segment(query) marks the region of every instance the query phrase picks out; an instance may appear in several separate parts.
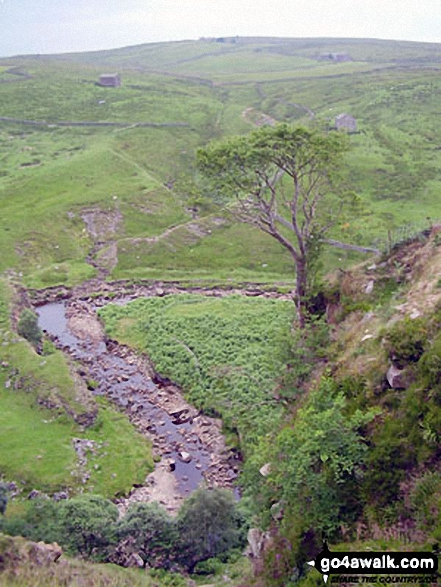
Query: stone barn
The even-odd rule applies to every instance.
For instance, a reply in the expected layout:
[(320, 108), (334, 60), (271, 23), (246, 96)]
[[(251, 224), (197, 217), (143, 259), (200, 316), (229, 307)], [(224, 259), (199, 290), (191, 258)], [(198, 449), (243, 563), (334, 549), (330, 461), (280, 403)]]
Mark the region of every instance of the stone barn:
[(321, 54), (318, 58), (319, 61), (330, 61), (339, 63), (340, 62), (346, 62), (353, 61), (352, 57), (349, 54), (345, 53), (323, 53), (325, 54)]
[(119, 87), (121, 84), (121, 80), (119, 74), (115, 73), (111, 74), (104, 74), (100, 75), (98, 83), (98, 85), (106, 87)]
[(345, 113), (342, 113), (336, 117), (335, 122), (335, 128), (338, 130), (345, 130), (349, 132), (357, 132), (357, 124), (355, 118)]

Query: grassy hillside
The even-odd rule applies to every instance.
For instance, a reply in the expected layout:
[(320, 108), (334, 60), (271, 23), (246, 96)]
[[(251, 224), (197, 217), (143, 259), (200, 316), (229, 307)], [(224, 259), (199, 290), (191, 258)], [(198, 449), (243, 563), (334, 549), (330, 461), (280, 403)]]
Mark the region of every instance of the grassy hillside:
[[(384, 249), (441, 218), (441, 127), (438, 99), (441, 88), (441, 45), (371, 40), (325, 39), (222, 38), (145, 45), (92, 53), (4, 58), (0, 60), (0, 321), (1, 335), (0, 358), (0, 472), (23, 489), (90, 491), (113, 497), (141, 481), (152, 467), (150, 449), (120, 413), (93, 398), (76, 379), (73, 368), (58, 351), (42, 356), (15, 333), (10, 317), (15, 294), (8, 277), (30, 288), (78, 284), (91, 278), (181, 280), (225, 283), (249, 281), (290, 284), (294, 266), (283, 248), (253, 227), (237, 223), (226, 210), (195, 197), (195, 149), (217, 139), (248, 132), (263, 123), (282, 121), (331, 131), (340, 112), (354, 116), (358, 125), (343, 167), (345, 187), (361, 196), (358, 212), (332, 231), (337, 240)], [(333, 532), (333, 542), (374, 537), (384, 548), (403, 543), (403, 518), (409, 522), (405, 539), (420, 544), (440, 539), (439, 446), (440, 435), (439, 382), (439, 234), (350, 271), (363, 255), (329, 248), (324, 255), (323, 272), (340, 268), (326, 288), (329, 324), (316, 323), (305, 336), (288, 332), (294, 307), (287, 302), (186, 297), (137, 301), (126, 307), (108, 307), (101, 313), (112, 336), (150, 354), (161, 373), (179, 381), (197, 406), (221, 415), (250, 458), (243, 479), (249, 491), (243, 503), (274, 533), (265, 568), (285, 587), (288, 577), (277, 565), (286, 561), (290, 571), (301, 563), (300, 533), (314, 524), (317, 531)], [(101, 447), (88, 461), (88, 479), (83, 483), (72, 441), (75, 437), (91, 439)], [(397, 357), (406, 382), (400, 389), (387, 386), (385, 373)], [(95, 84), (100, 73), (119, 71), (123, 86), (106, 89)], [(115, 579), (105, 572), (90, 584), (137, 584), (138, 575)], [(322, 525), (324, 507), (309, 493), (312, 486), (325, 498), (327, 526)], [(29, 575), (8, 578), (6, 585), (26, 584)], [(11, 503), (8, 515), (18, 515), (27, 505)], [(321, 438), (333, 441), (328, 455), (318, 445)], [(160, 579), (143, 577), (138, 585), (163, 584)], [(96, 422), (85, 430), (78, 423), (92, 415)], [(272, 472), (265, 478), (258, 469), (272, 461)], [(40, 584), (48, 581), (43, 571)]]
[(48, 546), (29, 541), (16, 537), (5, 536), (0, 534), (0, 555), (2, 563), (0, 567), (2, 587), (22, 587), (26, 586), (43, 587), (104, 587), (185, 587), (186, 581), (177, 575), (157, 573), (148, 573), (142, 570), (124, 569), (115, 565), (97, 565), (73, 559), (64, 556), (59, 560), (53, 563), (53, 553)]
[[(76, 492), (81, 490), (92, 491), (111, 497), (128, 491), (134, 483), (143, 481), (153, 465), (150, 448), (144, 437), (136, 433), (127, 419), (105, 402), (97, 402), (79, 379), (61, 352), (50, 348), (50, 354), (39, 355), (29, 343), (17, 335), (11, 327), (10, 315), (13, 292), (5, 280), (0, 280), (0, 323), (1, 335), (0, 358), (0, 399), (2, 407), (0, 414), (0, 470), (5, 479), (16, 482), (21, 493), (36, 489), (52, 493), (61, 490)], [(95, 442), (100, 447), (96, 454), (89, 454), (87, 465), (80, 468), (73, 444), (73, 438), (86, 438)], [(83, 424), (87, 421), (93, 425), (85, 429)]]
[[(189, 231), (188, 184), (182, 179), (193, 175), (195, 148), (217, 137), (250, 131), (263, 114), (276, 120), (330, 127), (336, 115), (344, 111), (356, 117), (359, 132), (351, 136), (352, 149), (346, 160), (348, 185), (362, 197), (365, 213), (342, 232), (337, 227), (334, 237), (362, 244), (384, 244), (390, 231), (405, 223), (427, 224), (427, 218), (441, 218), (439, 191), (441, 184), (437, 98), (441, 84), (438, 66), (441, 59), (440, 45), (367, 40), (234, 38), (151, 44), (93, 53), (1, 59), (0, 67), (11, 82), (0, 84), (1, 117), (40, 122), (39, 126), (0, 120), (0, 194), (3, 211), (0, 238), (3, 254), (0, 268), (21, 271), (26, 284), (38, 287), (60, 283), (75, 283), (94, 276), (96, 270), (85, 262), (89, 252), (115, 277), (195, 278), (225, 278), (284, 281), (292, 276), (290, 261), (269, 238), (253, 229), (209, 223)], [(117, 219), (107, 233), (92, 234), (81, 215), (91, 208), (98, 214), (114, 214)], [(94, 84), (103, 70), (120, 72), (123, 86), (105, 89)], [(355, 256), (331, 250), (325, 263), (329, 266), (346, 266)], [(56, 126), (70, 121), (76, 123), (110, 123), (122, 126)], [(320, 56), (344, 52), (351, 60), (341, 63)], [(217, 253), (223, 242), (229, 245), (222, 262)], [(167, 125), (141, 128), (136, 123)], [(129, 239), (147, 239), (163, 234), (157, 241)], [(218, 215), (215, 209), (199, 213)], [(245, 235), (251, 247), (242, 247)], [(182, 224), (182, 229), (165, 232)]]

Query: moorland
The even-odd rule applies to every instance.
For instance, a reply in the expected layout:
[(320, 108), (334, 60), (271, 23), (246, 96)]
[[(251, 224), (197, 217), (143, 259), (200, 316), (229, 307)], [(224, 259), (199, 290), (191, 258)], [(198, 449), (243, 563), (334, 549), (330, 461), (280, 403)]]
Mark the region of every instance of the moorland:
[[(221, 422), (229, 451), (240, 459), (240, 503), (231, 503), (223, 492), (212, 506), (200, 494), (176, 513), (140, 512), (157, 529), (155, 550), (137, 542), (135, 552), (153, 571), (126, 571), (71, 561), (49, 579), (41, 568), (41, 585), (75, 584), (78, 577), (90, 576), (90, 584), (186, 585), (188, 580), (219, 585), (315, 585), (321, 578), (305, 571), (306, 557), (315, 554), (325, 536), (336, 549), (429, 549), (440, 536), (439, 408), (439, 239), (435, 231), (441, 215), (441, 124), (438, 95), (441, 90), (441, 45), (364, 39), (232, 38), (149, 44), (93, 53), (19, 56), (0, 59), (0, 329), (0, 473), (8, 500), (1, 530), (35, 540), (58, 541), (69, 554), (121, 563), (114, 550), (137, 531), (128, 518), (117, 521), (113, 503), (141, 485), (163, 455), (132, 414), (111, 402), (91, 369), (61, 350), (49, 335), (35, 346), (16, 332), (22, 309), (58, 299), (71, 308), (81, 332), (96, 301), (103, 339), (134, 350), (147, 360), (162, 385), (177, 384), (184, 399), (205, 417)], [(337, 117), (345, 112), (356, 120), (342, 168), (345, 189), (357, 195), (357, 205), (329, 234), (337, 241), (379, 250), (377, 256), (335, 247), (324, 248), (320, 272), (326, 308), (303, 334), (293, 327), (294, 266), (282, 246), (256, 228), (238, 221), (231, 209), (202, 191), (194, 153), (211, 142), (281, 122), (333, 133)], [(220, 542), (191, 549), (184, 533), (198, 546), (191, 521), (212, 507), (225, 508)], [(18, 579), (6, 564), (5, 586), (28, 584), (26, 543), (3, 537), (0, 547), (17, 561)], [(102, 526), (94, 529), (84, 545), (74, 541), (66, 522), (77, 506), (79, 515), (102, 517)], [(250, 560), (241, 556), (250, 528), (259, 536)], [(120, 87), (98, 86), (101, 73), (118, 72)], [(79, 459), (75, 438), (92, 442), (86, 462)], [(27, 498), (34, 490), (39, 498), (66, 493), (59, 505)], [(123, 292), (137, 299), (126, 305), (107, 304)], [(391, 366), (399, 370), (400, 383), (386, 378)], [(148, 298), (138, 293), (150, 286)]]

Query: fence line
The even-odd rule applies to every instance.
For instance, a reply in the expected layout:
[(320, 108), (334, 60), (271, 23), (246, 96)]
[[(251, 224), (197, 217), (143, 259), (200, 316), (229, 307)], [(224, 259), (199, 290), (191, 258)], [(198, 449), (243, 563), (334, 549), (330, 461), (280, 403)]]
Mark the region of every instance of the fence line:
[(406, 243), (417, 238), (422, 239), (428, 235), (433, 226), (441, 224), (441, 220), (427, 219), (423, 221), (408, 223), (393, 229), (389, 229), (387, 232), (387, 237), (375, 240), (373, 245), (383, 253), (390, 253), (393, 248), (397, 245)]

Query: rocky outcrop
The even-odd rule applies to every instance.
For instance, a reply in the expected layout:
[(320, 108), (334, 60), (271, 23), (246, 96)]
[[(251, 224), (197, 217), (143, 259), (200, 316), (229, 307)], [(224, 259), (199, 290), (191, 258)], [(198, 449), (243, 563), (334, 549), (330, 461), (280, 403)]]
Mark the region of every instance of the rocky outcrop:
[(20, 565), (46, 567), (55, 564), (59, 560), (63, 553), (61, 547), (56, 543), (47, 544), (43, 542), (31, 542), (18, 537), (7, 536), (0, 534), (0, 572), (5, 571), (12, 571)]
[(146, 564), (138, 552), (135, 544), (135, 540), (132, 536), (119, 542), (112, 553), (109, 557), (109, 562), (113, 563), (126, 568), (145, 568)]
[(257, 559), (261, 555), (263, 547), (264, 539), (264, 535), (260, 529), (256, 528), (252, 528), (248, 531), (247, 538), (249, 548), (248, 552), (251, 557)]

